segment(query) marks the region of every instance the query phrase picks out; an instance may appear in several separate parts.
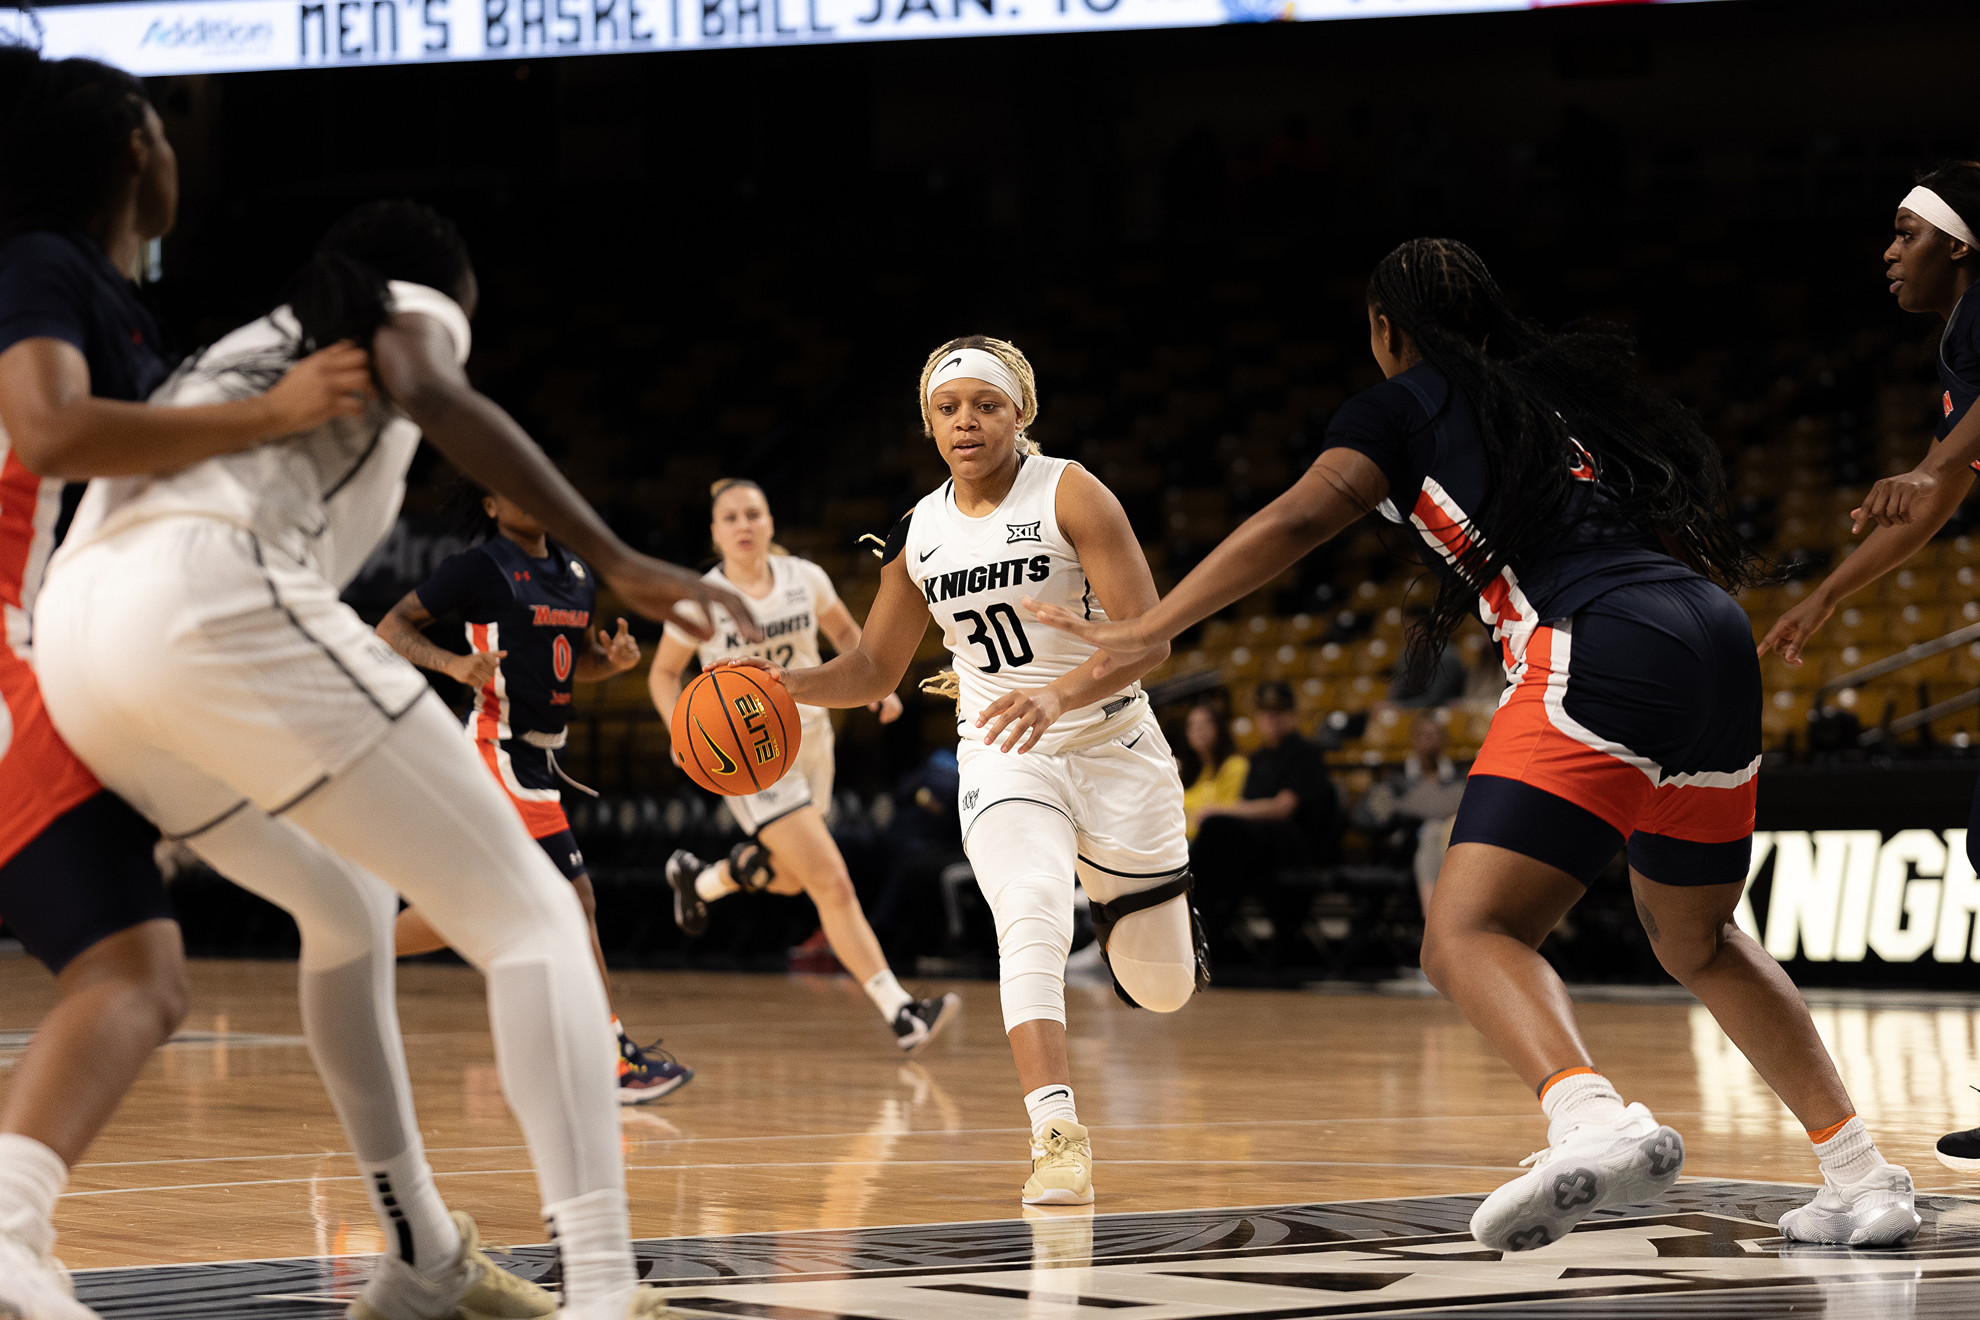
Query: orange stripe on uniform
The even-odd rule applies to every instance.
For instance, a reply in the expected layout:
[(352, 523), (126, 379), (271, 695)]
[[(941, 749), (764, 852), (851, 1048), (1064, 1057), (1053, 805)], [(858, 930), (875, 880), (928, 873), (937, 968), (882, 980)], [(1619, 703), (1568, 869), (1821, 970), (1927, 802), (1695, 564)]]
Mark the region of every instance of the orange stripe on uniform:
[(0, 800), (7, 802), (7, 810), (0, 818), (0, 865), (4, 865), (59, 817), (99, 792), (101, 785), (65, 744), (49, 719), (31, 667), (5, 646), (0, 646), (0, 696), (12, 725), (11, 736), (0, 756)]
[(559, 802), (530, 801), (516, 797), (508, 788), (501, 771), (499, 744), (492, 740), (477, 738), (476, 745), (484, 764), (522, 819), (531, 837), (539, 839), (564, 832), (570, 828), (569, 822)]
[(1635, 766), (1574, 739), (1554, 725), (1545, 704), (1553, 671), (1555, 628), (1540, 627), (1525, 646), (1526, 669), (1521, 681), (1493, 718), (1471, 773), (1509, 778), (1555, 795), (1592, 813), (1626, 836), (1632, 832), (1655, 791), (1647, 776)]

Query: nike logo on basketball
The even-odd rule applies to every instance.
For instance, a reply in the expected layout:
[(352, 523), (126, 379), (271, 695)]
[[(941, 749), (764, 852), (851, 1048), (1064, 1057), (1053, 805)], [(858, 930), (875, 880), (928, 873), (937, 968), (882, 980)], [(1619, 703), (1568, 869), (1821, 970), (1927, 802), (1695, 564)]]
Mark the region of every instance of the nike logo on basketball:
[(924, 563), (935, 553), (941, 548), (939, 545), (927, 552), (923, 553), (919, 556), (919, 561)]

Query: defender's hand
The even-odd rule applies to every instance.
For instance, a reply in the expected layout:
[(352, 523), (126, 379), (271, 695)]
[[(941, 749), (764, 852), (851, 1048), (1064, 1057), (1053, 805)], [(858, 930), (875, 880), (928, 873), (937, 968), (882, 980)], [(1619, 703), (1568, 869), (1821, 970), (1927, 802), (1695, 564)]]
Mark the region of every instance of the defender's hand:
[(1063, 713), (1065, 707), (1059, 695), (1049, 687), (1032, 691), (1007, 693), (986, 707), (976, 720), (977, 727), (990, 726), (984, 740), (987, 745), (995, 746), (999, 737), (1004, 735), (1003, 752), (1027, 752)]
[(1860, 507), (1852, 512), (1852, 534), (1858, 534), (1880, 523), (1889, 526), (1909, 524), (1939, 493), (1942, 483), (1937, 476), (1921, 468), (1877, 481)]
[(1088, 620), (1062, 606), (1043, 603), (1027, 596), (1021, 602), (1026, 610), (1046, 625), (1071, 634), (1093, 646), (1102, 653), (1093, 673), (1095, 678), (1104, 678), (1121, 669), (1144, 661), (1159, 648), (1162, 642), (1145, 637), (1135, 620), (1107, 621)]
[(1790, 665), (1800, 667), (1803, 662), (1802, 655), (1805, 645), (1834, 612), (1834, 606), (1823, 601), (1819, 595), (1812, 595), (1782, 615), (1757, 646), (1757, 654), (1762, 656), (1774, 650)]
[(270, 414), (271, 436), (289, 435), (312, 428), (333, 417), (360, 415), (376, 394), (367, 351), (345, 340), (309, 355), (294, 364), (263, 397)]
[(610, 672), (614, 674), (627, 671), (637, 665), (641, 652), (638, 642), (630, 635), (628, 621), (620, 616), (617, 620), (617, 633), (609, 636), (602, 628), (598, 630), (596, 636), (597, 651)]
[[(750, 643), (762, 640), (762, 632), (748, 606), (737, 592), (702, 580), (701, 576), (678, 566), (635, 553), (604, 576), (609, 585), (636, 610), (654, 620), (674, 623), (695, 640), (704, 641), (714, 634), (712, 609), (719, 608), (727, 612), (740, 635)], [(699, 607), (691, 610), (679, 608), (685, 604)]]
[(877, 713), (879, 721), (882, 725), (890, 724), (900, 717), (904, 708), (901, 698), (896, 693), (890, 693), (879, 702), (869, 703), (868, 709)]

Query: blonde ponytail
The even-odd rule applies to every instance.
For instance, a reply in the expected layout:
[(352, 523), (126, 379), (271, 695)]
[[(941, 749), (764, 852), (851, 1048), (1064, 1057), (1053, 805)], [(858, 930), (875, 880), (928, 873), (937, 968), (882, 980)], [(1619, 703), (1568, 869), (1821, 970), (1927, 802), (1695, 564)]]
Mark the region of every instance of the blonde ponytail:
[(917, 388), (918, 405), (924, 422), (924, 435), (932, 439), (934, 434), (932, 413), (928, 399), (929, 382), (938, 364), (948, 355), (960, 349), (976, 349), (990, 354), (1010, 369), (1020, 385), (1021, 397), (1017, 400), (1018, 414), (1017, 453), (1033, 456), (1042, 452), (1041, 447), (1027, 432), (1037, 419), (1038, 403), (1034, 372), (1022, 351), (1008, 341), (982, 335), (970, 335), (951, 340), (934, 350), (927, 359), (921, 372)]

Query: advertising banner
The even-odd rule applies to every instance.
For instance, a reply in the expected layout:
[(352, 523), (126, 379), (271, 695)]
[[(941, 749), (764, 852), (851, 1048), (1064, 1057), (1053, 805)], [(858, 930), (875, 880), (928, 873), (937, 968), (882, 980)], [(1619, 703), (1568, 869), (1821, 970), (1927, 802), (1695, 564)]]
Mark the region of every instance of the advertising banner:
[(1124, 0), (139, 0), (13, 8), (0, 0), (0, 37), (36, 46), (52, 56), (91, 56), (144, 76), (219, 72), (947, 37), (1206, 26), (1236, 23), (1385, 17), (1549, 8), (1594, 0)]

